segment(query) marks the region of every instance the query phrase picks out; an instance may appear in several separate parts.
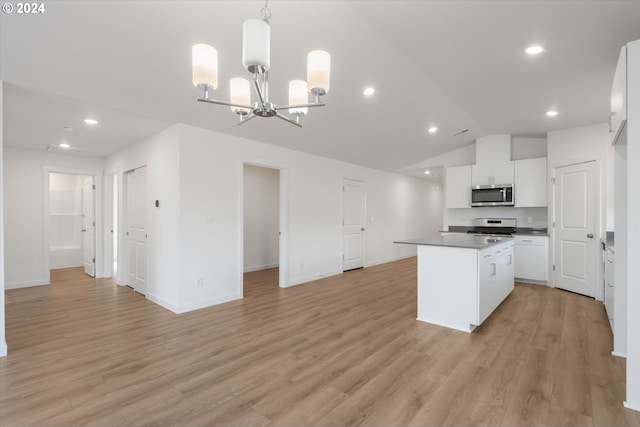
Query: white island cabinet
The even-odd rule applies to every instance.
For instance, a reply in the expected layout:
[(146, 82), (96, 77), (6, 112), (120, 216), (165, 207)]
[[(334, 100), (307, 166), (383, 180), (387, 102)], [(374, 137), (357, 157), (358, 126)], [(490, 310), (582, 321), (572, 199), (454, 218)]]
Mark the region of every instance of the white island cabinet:
[(417, 319), (423, 321), (467, 332), (471, 332), (477, 326), (482, 324), (498, 306), (514, 289), (514, 240), (508, 237), (494, 237), (459, 234), (446, 234), (428, 238), (395, 242), (418, 245), (418, 284)]

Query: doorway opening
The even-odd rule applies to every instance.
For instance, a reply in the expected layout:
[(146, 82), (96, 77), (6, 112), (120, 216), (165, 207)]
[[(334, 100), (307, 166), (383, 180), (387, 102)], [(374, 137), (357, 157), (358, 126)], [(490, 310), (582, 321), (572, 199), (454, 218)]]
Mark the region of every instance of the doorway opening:
[(271, 288), (277, 288), (280, 283), (280, 265), (280, 229), (281, 223), (280, 170), (274, 168), (244, 164), (243, 169), (243, 272), (244, 278), (243, 293), (245, 297), (248, 292), (258, 292), (262, 289)]
[(49, 223), (49, 269), (53, 270), (73, 268), (83, 269), (84, 273), (91, 277), (96, 277), (96, 231), (95, 208), (95, 185), (93, 176), (64, 173), (50, 172), (49, 181), (48, 219)]

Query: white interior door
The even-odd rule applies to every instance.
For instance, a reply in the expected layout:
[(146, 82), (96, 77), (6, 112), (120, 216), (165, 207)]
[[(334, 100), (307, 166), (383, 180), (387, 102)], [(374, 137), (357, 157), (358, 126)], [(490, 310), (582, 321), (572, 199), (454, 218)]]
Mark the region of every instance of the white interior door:
[(343, 258), (342, 269), (345, 271), (364, 267), (364, 250), (365, 214), (365, 191), (364, 182), (348, 179), (343, 179)]
[(146, 166), (126, 173), (126, 211), (127, 263), (127, 284), (132, 287), (136, 291), (142, 294), (146, 294), (146, 244), (147, 238), (146, 191), (147, 183)]
[(95, 205), (94, 194), (95, 188), (92, 176), (84, 177), (81, 197), (82, 215), (82, 248), (84, 272), (91, 277), (95, 277)]
[(589, 296), (595, 297), (596, 289), (596, 265), (599, 247), (596, 237), (596, 195), (595, 162), (588, 162), (555, 169), (555, 235), (554, 262), (555, 268), (554, 279), (556, 287)]

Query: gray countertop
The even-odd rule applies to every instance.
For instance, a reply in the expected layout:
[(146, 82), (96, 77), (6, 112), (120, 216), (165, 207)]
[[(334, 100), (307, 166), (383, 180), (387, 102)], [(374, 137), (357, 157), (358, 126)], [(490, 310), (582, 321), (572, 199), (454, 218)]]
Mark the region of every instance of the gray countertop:
[[(549, 236), (547, 228), (530, 228), (518, 227), (513, 235), (534, 235)], [(455, 233), (466, 233), (474, 228), (473, 227), (465, 226), (449, 226), (449, 230), (442, 232)]]
[(395, 241), (393, 243), (405, 244), (435, 246), (452, 247), (474, 249), (482, 249), (514, 239), (507, 236), (497, 237), (458, 233), (441, 235), (439, 234), (423, 238)]

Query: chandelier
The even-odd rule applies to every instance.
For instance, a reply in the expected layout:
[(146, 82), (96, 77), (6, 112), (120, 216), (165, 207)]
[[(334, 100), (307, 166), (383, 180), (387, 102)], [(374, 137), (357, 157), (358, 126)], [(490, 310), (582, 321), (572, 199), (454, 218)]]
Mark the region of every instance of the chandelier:
[[(301, 128), (300, 118), (308, 113), (308, 107), (318, 107), (327, 105), (319, 99), (329, 91), (330, 66), (330, 56), (327, 52), (320, 50), (311, 51), (308, 55), (307, 68), (307, 80), (293, 80), (289, 82), (289, 105), (279, 106), (269, 100), (270, 36), (269, 20), (272, 14), (266, 0), (261, 12), (262, 19), (247, 19), (243, 25), (243, 65), (252, 76), (251, 81), (238, 77), (230, 79), (230, 102), (209, 98), (210, 92), (218, 88), (218, 64), (217, 51), (214, 47), (204, 44), (195, 44), (192, 48), (192, 82), (204, 95), (196, 100), (203, 102), (227, 106), (239, 116), (238, 126), (255, 117), (277, 117)], [(257, 97), (256, 102), (251, 102), (251, 85), (254, 89)], [(309, 103), (309, 93), (314, 97), (314, 101)], [(291, 117), (282, 114), (286, 110)]]

